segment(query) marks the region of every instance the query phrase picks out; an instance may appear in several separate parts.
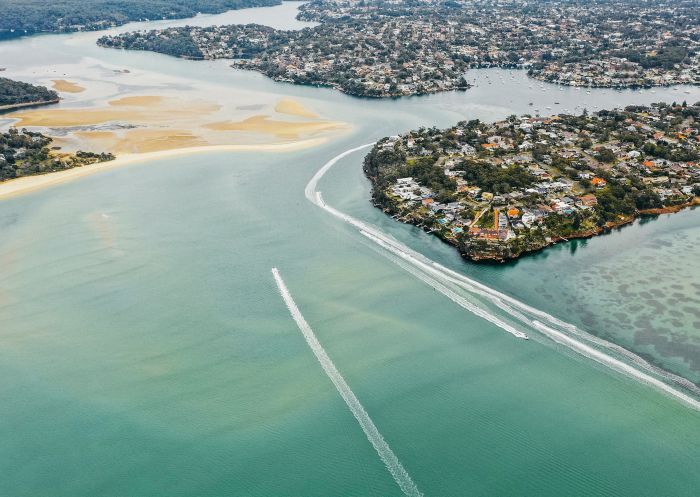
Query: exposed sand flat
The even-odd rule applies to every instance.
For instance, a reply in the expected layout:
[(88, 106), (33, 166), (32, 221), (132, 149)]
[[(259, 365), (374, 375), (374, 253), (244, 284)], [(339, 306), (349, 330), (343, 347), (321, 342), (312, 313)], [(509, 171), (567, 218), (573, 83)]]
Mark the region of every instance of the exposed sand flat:
[[(111, 131), (100, 131), (97, 130), (93, 131), (77, 131), (73, 134), (81, 140), (90, 144), (94, 147), (93, 151), (111, 151), (110, 147), (112, 147), (118, 138), (115, 132)], [(55, 138), (53, 143), (59, 146), (65, 146), (66, 140), (59, 138)]]
[(47, 110), (39, 109), (11, 114), (7, 117), (19, 119), (17, 126), (59, 127), (82, 126), (96, 125), (116, 121), (145, 125), (157, 123), (169, 123), (175, 120), (195, 120), (204, 114), (210, 114), (219, 110), (221, 106), (210, 102), (200, 101), (186, 101), (179, 99), (148, 96), (139, 97), (135, 96), (118, 99), (110, 102), (108, 106), (84, 109), (74, 108), (53, 109)]
[(317, 146), (325, 142), (327, 138), (316, 138), (286, 143), (254, 145), (232, 145), (202, 146), (138, 154), (124, 155), (112, 161), (95, 164), (42, 175), (22, 177), (0, 183), (0, 200), (28, 193), (76, 179), (95, 173), (112, 169), (131, 164), (199, 153), (225, 151), (243, 152), (250, 151), (273, 152), (285, 152)]
[[(98, 152), (110, 152), (120, 155), (216, 145), (250, 143), (273, 143), (313, 137), (322, 133), (347, 129), (347, 124), (320, 119), (300, 103), (290, 98), (281, 98), (276, 101), (276, 110), (283, 114), (291, 115), (288, 119), (260, 114), (256, 115), (222, 112), (224, 105), (209, 100), (144, 94), (119, 97), (95, 106), (84, 108), (73, 108), (29, 109), (8, 114), (7, 117), (17, 119), (15, 127), (33, 127), (50, 136), (54, 135), (56, 145), (70, 151), (83, 150)], [(61, 132), (55, 128), (65, 128)]]
[(21, 113), (14, 113), (7, 117), (20, 119), (16, 124), (17, 127), (25, 127), (29, 126), (42, 127), (62, 127), (96, 125), (112, 121), (141, 121), (147, 117), (145, 113), (128, 111), (120, 111), (104, 109), (54, 109), (56, 110), (38, 111), (40, 110)]
[(312, 119), (318, 119), (319, 116), (305, 107), (298, 101), (288, 98), (280, 99), (274, 108), (275, 112), (294, 116)]
[(134, 129), (125, 133), (122, 139), (118, 140), (110, 150), (117, 154), (128, 153), (145, 153), (176, 149), (197, 147), (209, 145), (207, 141), (200, 137), (196, 136), (191, 131), (171, 129), (166, 130), (148, 129)]
[(61, 92), (74, 93), (80, 93), (86, 90), (85, 88), (75, 83), (66, 80), (59, 79), (55, 80), (52, 80), (54, 89)]
[(164, 98), (160, 96), (130, 96), (109, 101), (108, 104), (112, 106), (137, 106), (150, 107), (158, 105), (163, 102)]
[(60, 99), (54, 99), (56, 100), (43, 101), (39, 101), (23, 103), (16, 104), (4, 105), (0, 106), (0, 111), (19, 109), (23, 108), (39, 106), (59, 103)]
[(331, 130), (336, 130), (347, 126), (341, 122), (325, 121), (301, 122), (272, 120), (269, 116), (261, 115), (256, 115), (241, 121), (226, 121), (207, 124), (205, 128), (218, 131), (240, 131), (272, 135), (279, 138), (290, 139), (295, 139), (303, 135), (308, 135)]
[[(90, 145), (92, 151), (109, 151), (117, 155), (136, 153), (143, 153), (210, 145), (208, 141), (201, 137), (197, 136), (188, 130), (180, 129), (159, 129), (137, 128), (118, 134), (112, 131), (79, 131), (74, 133), (81, 141)], [(66, 142), (59, 142), (59, 145), (66, 145)]]

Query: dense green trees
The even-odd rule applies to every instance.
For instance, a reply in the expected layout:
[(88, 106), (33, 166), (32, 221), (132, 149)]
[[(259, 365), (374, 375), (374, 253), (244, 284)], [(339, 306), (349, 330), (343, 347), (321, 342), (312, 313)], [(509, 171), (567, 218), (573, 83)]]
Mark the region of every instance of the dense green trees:
[(416, 160), (400, 171), (407, 176), (412, 176), (422, 185), (426, 186), (436, 193), (436, 200), (442, 202), (452, 202), (455, 198), (456, 183), (454, 179), (445, 175), (443, 168), (436, 166), (436, 159), (432, 157), (424, 157)]
[(693, 150), (675, 147), (670, 147), (666, 145), (658, 143), (645, 143), (643, 147), (644, 153), (654, 157), (658, 157), (675, 161), (696, 161), (699, 157), (697, 153)]
[(167, 30), (166, 35), (158, 36), (144, 36), (139, 33), (128, 33), (123, 35), (118, 38), (106, 37), (101, 37), (98, 41), (99, 45), (107, 47), (151, 51), (185, 58), (200, 59), (204, 56), (193, 40), (189, 30), (184, 28), (176, 28)]
[(642, 53), (638, 50), (630, 50), (615, 52), (614, 55), (626, 58), (632, 62), (638, 63), (645, 69), (660, 67), (667, 69), (673, 68), (674, 65), (683, 62), (688, 55), (688, 48), (680, 46), (668, 46), (658, 50), (652, 55)]
[(423, 157), (407, 161), (405, 153), (398, 149), (387, 149), (375, 147), (365, 158), (364, 165), (365, 172), (373, 181), (374, 185), (373, 192), (375, 200), (384, 206), (389, 201), (385, 194), (386, 188), (401, 177), (413, 177), (418, 183), (431, 189), (435, 194), (436, 201), (445, 202), (452, 202), (455, 198), (456, 183), (454, 179), (445, 175), (442, 167), (436, 166), (436, 158), (431, 156)]
[(42, 86), (36, 86), (31, 84), (0, 77), (0, 106), (14, 105), (35, 102), (49, 102), (58, 100), (58, 94), (54, 91)]
[(485, 191), (495, 193), (508, 193), (517, 188), (528, 188), (536, 182), (536, 177), (526, 169), (518, 165), (512, 165), (504, 168), (491, 162), (480, 161), (476, 160), (464, 160), (455, 168), (464, 172), (464, 178), (471, 184), (475, 185)]
[(599, 148), (595, 154), (595, 158), (599, 161), (607, 163), (612, 163), (616, 157), (614, 152), (608, 148), (604, 147)]
[(48, 137), (37, 132), (32, 132), (25, 129), (19, 130), (11, 128), (6, 132), (0, 134), (0, 181), (11, 179), (24, 176), (40, 174), (67, 169), (93, 163), (111, 160), (115, 158), (111, 153), (77, 152), (74, 156), (52, 157), (48, 147), (52, 140)]
[(227, 10), (251, 7), (276, 5), (280, 4), (282, 0), (92, 0), (87, 3), (83, 0), (0, 0), (0, 34), (8, 35), (13, 29), (15, 34), (85, 30), (94, 30), (137, 20), (166, 18), (170, 19), (191, 17), (199, 13), (219, 13)]

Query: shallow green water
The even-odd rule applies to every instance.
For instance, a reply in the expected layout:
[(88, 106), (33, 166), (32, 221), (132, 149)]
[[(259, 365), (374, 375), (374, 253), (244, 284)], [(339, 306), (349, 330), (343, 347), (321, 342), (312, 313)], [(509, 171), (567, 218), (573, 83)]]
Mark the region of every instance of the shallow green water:
[[(325, 90), (280, 85), (212, 63), (206, 76), (188, 74), (188, 62), (135, 53), (135, 65), (151, 63), (152, 71), (302, 98), (329, 116), (353, 123), (353, 133), (315, 149), (283, 154), (205, 154), (121, 168), (0, 203), (0, 496), (337, 496), (402, 495), (398, 487), (304, 341), (278, 294), (269, 269), (277, 265), (305, 318), (399, 460), (425, 496), (696, 496), (700, 487), (700, 414), (651, 389), (547, 341), (521, 341), (457, 306), (376, 252), (360, 234), (304, 199), (303, 188), (318, 168), (337, 153), (375, 138), (423, 124), (445, 125), (462, 118), (494, 119), (525, 108), (530, 97), (526, 83), (503, 83), (513, 104), (487, 83), (465, 93), (388, 102), (356, 100)], [(358, 165), (362, 154), (340, 161), (320, 183), (327, 202), (381, 228), (426, 255), (568, 321), (644, 353), (693, 380), (698, 332), (693, 313), (698, 297), (700, 218), (697, 210), (655, 220), (586, 242), (562, 245), (509, 266), (475, 266), (462, 262), (451, 249), (413, 228), (395, 223), (369, 206), (367, 184)], [(599, 92), (596, 101), (654, 101), (664, 94)], [(54, 45), (63, 37), (39, 37), (25, 43)], [(72, 63), (83, 47), (75, 43), (63, 55)], [(682, 355), (660, 347), (668, 339)], [(133, 54), (116, 52), (121, 65)], [(93, 57), (113, 54), (87, 48)], [(647, 296), (634, 286), (643, 280)]]

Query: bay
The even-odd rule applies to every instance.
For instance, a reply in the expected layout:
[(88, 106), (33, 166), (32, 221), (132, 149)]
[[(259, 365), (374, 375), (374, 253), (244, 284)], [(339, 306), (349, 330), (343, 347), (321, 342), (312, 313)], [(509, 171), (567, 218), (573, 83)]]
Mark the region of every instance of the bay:
[[(112, 51), (93, 46), (95, 33), (43, 36), (0, 43), (0, 60), (9, 73), (42, 82), (51, 76), (43, 67), (58, 57), (70, 77), (96, 82), (107, 66), (142, 71), (144, 87), (162, 85), (202, 92), (222, 91), (242, 105), (291, 96), (326, 117), (352, 124), (351, 131), (315, 148), (283, 153), (206, 153), (126, 166), (0, 203), (0, 495), (20, 496), (401, 495), (400, 490), (312, 354), (279, 296), (270, 269), (278, 267), (301, 312), (403, 466), (424, 495), (533, 495), (695, 496), (700, 485), (700, 414), (656, 391), (547, 341), (521, 341), (459, 307), (376, 252), (361, 235), (303, 198), (308, 179), (329, 159), (354, 146), (420, 126), (448, 126), (461, 119), (493, 120), (538, 108), (606, 107), (675, 99), (700, 100), (700, 90), (609, 91), (584, 92), (547, 85), (544, 92), (521, 72), (492, 70), (470, 73), (477, 86), (466, 92), (384, 101), (354, 99), (331, 90), (278, 84), (254, 73), (231, 70), (225, 63), (182, 61), (155, 54)], [(700, 224), (697, 210), (645, 221), (590, 241), (566, 243), (505, 266), (482, 266), (463, 262), (452, 248), (410, 226), (399, 224), (371, 206), (359, 152), (335, 164), (319, 185), (328, 204), (376, 226), (425, 255), (523, 301), (653, 359), (657, 364), (697, 382), (697, 318)], [(295, 27), (287, 10), (257, 9), (227, 13), (227, 22), (247, 19)], [(131, 83), (78, 96), (60, 105), (79, 105), (136, 91)]]

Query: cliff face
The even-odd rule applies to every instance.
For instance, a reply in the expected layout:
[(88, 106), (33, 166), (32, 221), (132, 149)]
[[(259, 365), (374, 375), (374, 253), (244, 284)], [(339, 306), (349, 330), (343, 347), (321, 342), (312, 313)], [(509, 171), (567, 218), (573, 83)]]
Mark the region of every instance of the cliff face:
[(631, 217), (616, 223), (608, 223), (604, 226), (593, 229), (579, 231), (570, 235), (566, 238), (560, 237), (540, 237), (527, 240), (517, 239), (501, 242), (479, 243), (481, 240), (468, 239), (461, 243), (456, 244), (464, 258), (476, 262), (489, 262), (502, 263), (516, 259), (526, 254), (536, 252), (558, 243), (578, 239), (586, 239), (609, 232), (614, 228), (632, 222), (636, 217)]

